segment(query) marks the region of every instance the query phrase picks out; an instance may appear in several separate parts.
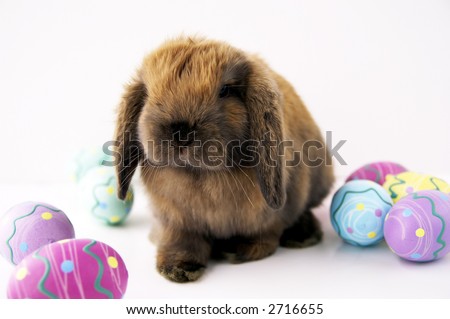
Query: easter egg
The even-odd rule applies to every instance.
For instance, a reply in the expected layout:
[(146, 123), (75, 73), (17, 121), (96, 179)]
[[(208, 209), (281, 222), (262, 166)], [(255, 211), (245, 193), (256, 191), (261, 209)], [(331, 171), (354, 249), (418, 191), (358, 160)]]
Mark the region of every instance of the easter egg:
[(74, 158), (70, 165), (71, 176), (73, 181), (78, 182), (82, 179), (85, 174), (92, 168), (100, 166), (106, 162), (113, 162), (113, 157), (109, 155), (105, 154), (101, 147), (88, 147), (79, 151)]
[(387, 215), (385, 222), (384, 230), (385, 240), (392, 251), (403, 259), (420, 262), (432, 261), (443, 257), (450, 251), (450, 196), (439, 191), (433, 190), (426, 190), (413, 193), (403, 198), (396, 203)]
[(338, 190), (333, 197), (330, 211), (331, 215), (331, 220), (333, 227), (340, 237), (346, 242), (356, 246), (366, 246), (373, 245), (379, 242), (383, 239), (383, 224), (385, 216), (392, 206), (392, 200), (384, 189), (376, 183), (368, 180), (355, 180), (347, 183)]
[(122, 223), (128, 216), (133, 204), (133, 190), (131, 186), (129, 188), (125, 200), (120, 200), (117, 196), (117, 181), (113, 167), (96, 167), (88, 171), (79, 185), (79, 201), (84, 210), (89, 212), (98, 219), (110, 225), (114, 225)]
[(9, 280), (7, 291), (8, 298), (15, 299), (115, 299), (122, 298), (126, 290), (128, 278), (128, 273), (124, 262), (118, 253), (111, 247), (101, 242), (89, 239), (72, 239), (56, 242), (45, 246), (30, 254), (17, 265)]
[(359, 168), (352, 173), (346, 180), (346, 182), (353, 180), (359, 180), (361, 179), (366, 180), (370, 180), (377, 183), (381, 185), (385, 182), (385, 177), (389, 174), (394, 175), (405, 171), (408, 169), (397, 163), (384, 161), (382, 162), (375, 162), (367, 164)]
[(74, 229), (72, 224), (64, 212), (51, 205), (45, 203), (28, 201), (14, 206), (7, 211), (0, 219), (0, 254), (13, 264), (17, 264), (30, 253), (47, 244), (61, 240), (75, 237)]
[(405, 196), (414, 192), (422, 190), (437, 190), (441, 191), (445, 193), (450, 193), (450, 186), (443, 180), (433, 176), (429, 175), (412, 172), (405, 172), (395, 175), (387, 175), (386, 180), (383, 186), (388, 192), (395, 203)]

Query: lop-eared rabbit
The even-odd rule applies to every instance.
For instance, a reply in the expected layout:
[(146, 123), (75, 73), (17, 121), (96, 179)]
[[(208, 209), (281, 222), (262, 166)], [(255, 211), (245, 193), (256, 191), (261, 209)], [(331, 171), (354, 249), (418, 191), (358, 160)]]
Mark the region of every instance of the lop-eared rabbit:
[(222, 257), (236, 263), (261, 259), (273, 254), (279, 245), (287, 247), (306, 247), (318, 243), (322, 236), (320, 224), (311, 211), (327, 195), (334, 180), (330, 158), (318, 127), (305, 106), (291, 85), (259, 58), (222, 42), (199, 38), (180, 37), (166, 42), (147, 56), (131, 81), (126, 87), (119, 107), (115, 135), (116, 145), (116, 165), (119, 198), (124, 198), (136, 168), (141, 166), (141, 177), (151, 199), (155, 216), (160, 225), (157, 259), (157, 269), (164, 277), (177, 282), (195, 281), (202, 275), (211, 256)]

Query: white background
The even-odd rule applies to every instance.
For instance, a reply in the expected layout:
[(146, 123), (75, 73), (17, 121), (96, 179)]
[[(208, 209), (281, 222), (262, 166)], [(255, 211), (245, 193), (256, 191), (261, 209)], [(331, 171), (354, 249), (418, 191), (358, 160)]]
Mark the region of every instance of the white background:
[[(109, 228), (96, 224), (76, 208), (66, 168), (73, 155), (83, 146), (101, 144), (111, 138), (114, 124), (114, 112), (124, 84), (145, 55), (166, 39), (181, 34), (197, 34), (227, 41), (240, 48), (258, 53), (295, 86), (324, 132), (333, 131), (334, 141), (347, 140), (341, 153), (349, 166), (336, 166), (336, 173), (341, 179), (363, 163), (379, 160), (398, 161), (412, 170), (448, 178), (450, 103), (450, 1), (424, 1), (241, 1), (10, 1), (0, 0), (0, 135), (2, 139), (0, 162), (1, 210), (28, 199), (47, 201), (65, 210), (76, 226), (78, 236), (102, 239), (123, 254), (130, 271), (129, 297), (228, 297), (450, 297), (450, 258), (428, 265), (414, 265), (400, 261), (382, 244), (371, 249), (362, 250), (343, 244), (332, 231), (328, 218), (329, 200), (316, 212), (323, 222), (326, 234), (323, 244), (303, 251), (279, 250), (275, 256), (259, 262), (236, 266), (213, 264), (200, 282), (188, 285), (178, 285), (165, 281), (154, 270), (154, 246), (146, 240), (150, 222), (145, 195), (139, 195), (132, 215), (122, 228)], [(4, 296), (7, 278), (12, 269), (6, 262), (0, 261), (0, 296)]]

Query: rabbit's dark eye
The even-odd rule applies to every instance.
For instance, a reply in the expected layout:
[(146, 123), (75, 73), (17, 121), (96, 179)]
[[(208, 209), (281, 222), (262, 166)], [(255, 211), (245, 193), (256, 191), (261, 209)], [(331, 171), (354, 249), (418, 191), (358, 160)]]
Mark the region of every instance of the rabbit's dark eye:
[(220, 91), (219, 92), (219, 98), (223, 98), (232, 97), (242, 98), (242, 93), (240, 90), (240, 86), (235, 84), (226, 84), (222, 86)]
[(220, 92), (219, 93), (219, 98), (223, 98), (228, 97), (231, 93), (231, 89), (229, 85), (223, 85), (221, 88)]

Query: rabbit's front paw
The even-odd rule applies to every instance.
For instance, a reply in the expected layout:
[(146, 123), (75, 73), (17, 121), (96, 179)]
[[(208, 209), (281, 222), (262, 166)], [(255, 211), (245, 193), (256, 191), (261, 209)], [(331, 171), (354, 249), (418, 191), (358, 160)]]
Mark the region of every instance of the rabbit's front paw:
[(183, 261), (173, 261), (171, 262), (158, 263), (157, 268), (161, 275), (170, 280), (181, 283), (184, 282), (189, 282), (197, 280), (203, 274), (206, 266), (195, 262)]
[(211, 251), (211, 245), (209, 240), (200, 235), (173, 228), (165, 228), (162, 234), (157, 256), (157, 269), (161, 275), (170, 280), (176, 282), (191, 282), (196, 280), (204, 273)]

